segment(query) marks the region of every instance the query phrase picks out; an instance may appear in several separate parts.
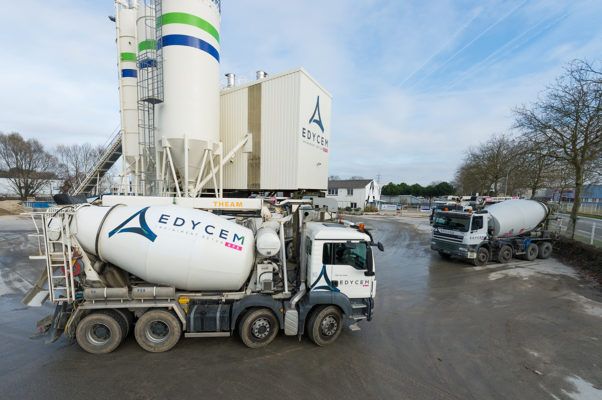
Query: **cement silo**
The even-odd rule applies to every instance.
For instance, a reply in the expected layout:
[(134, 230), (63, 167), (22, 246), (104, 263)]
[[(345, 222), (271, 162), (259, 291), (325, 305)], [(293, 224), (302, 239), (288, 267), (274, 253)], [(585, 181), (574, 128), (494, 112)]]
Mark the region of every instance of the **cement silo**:
[[(220, 25), (220, 2), (213, 0), (163, 0), (155, 10), (157, 25), (157, 47), (162, 69), (163, 102), (156, 105), (155, 120), (155, 131), (156, 145), (161, 157), (158, 161), (164, 171), (167, 162), (173, 165), (184, 195), (188, 195), (193, 188), (199, 174), (203, 160), (212, 159), (221, 149), (219, 133), (219, 117), (220, 95), (219, 81), (220, 41), (219, 31)], [(169, 157), (164, 156), (168, 150)]]
[(136, 63), (137, 52), (136, 23), (137, 12), (135, 2), (115, 1), (116, 14), (115, 18), (117, 38), (119, 85), (119, 94), (121, 118), (122, 148), (124, 175), (136, 173), (140, 155), (140, 147), (138, 129), (138, 96), (137, 87), (138, 69)]

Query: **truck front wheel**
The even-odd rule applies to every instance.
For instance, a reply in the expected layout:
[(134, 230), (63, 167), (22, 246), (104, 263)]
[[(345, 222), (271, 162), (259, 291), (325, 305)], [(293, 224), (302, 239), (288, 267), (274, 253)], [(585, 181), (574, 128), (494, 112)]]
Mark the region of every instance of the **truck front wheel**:
[(154, 309), (146, 312), (139, 318), (135, 325), (135, 337), (140, 347), (149, 352), (164, 352), (169, 350), (177, 344), (181, 336), (182, 329), (180, 322), (174, 314), (166, 310), (160, 309)]
[(541, 259), (547, 259), (551, 256), (553, 249), (552, 243), (548, 242), (542, 242), (538, 244), (539, 249), (537, 257)]
[(274, 340), (278, 332), (278, 322), (272, 312), (264, 307), (259, 309), (251, 310), (245, 314), (239, 324), (239, 335), (246, 346), (250, 348), (258, 348), (266, 346)]
[(76, 331), (76, 339), (80, 347), (87, 352), (94, 354), (104, 354), (109, 353), (116, 349), (122, 341), (123, 335), (122, 327), (113, 313), (101, 311), (96, 311), (86, 316), (78, 323)]
[(319, 346), (324, 346), (333, 343), (339, 336), (342, 330), (342, 314), (338, 307), (334, 306), (327, 306), (314, 310), (308, 324), (308, 329), (307, 329), (310, 340)]
[(490, 254), (488, 249), (484, 247), (480, 247), (477, 251), (476, 257), (473, 260), (473, 264), (476, 266), (482, 266), (486, 265), (489, 260)]

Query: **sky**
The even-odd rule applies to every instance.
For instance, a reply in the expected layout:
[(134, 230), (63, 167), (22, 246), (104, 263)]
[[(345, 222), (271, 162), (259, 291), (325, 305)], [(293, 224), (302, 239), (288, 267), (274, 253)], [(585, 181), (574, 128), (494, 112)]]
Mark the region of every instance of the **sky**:
[[(602, 0), (482, 0), (478, 1), (444, 0), (418, 1), (388, 0), (222, 0), (221, 73), (234, 72), (243, 80), (251, 81), (259, 68), (273, 74), (302, 66), (333, 95), (330, 174), (342, 177), (359, 176), (397, 182), (428, 184), (437, 181), (451, 180), (468, 147), (483, 141), (495, 133), (509, 132), (513, 123), (512, 108), (532, 102), (562, 71), (563, 66), (575, 58), (599, 61), (602, 57)], [(30, 0), (14, 1), (2, 0), (0, 79), (0, 132), (19, 132), (27, 138), (37, 138), (49, 149), (60, 143), (105, 143), (119, 127), (115, 30), (107, 16), (114, 14), (112, 0)]]

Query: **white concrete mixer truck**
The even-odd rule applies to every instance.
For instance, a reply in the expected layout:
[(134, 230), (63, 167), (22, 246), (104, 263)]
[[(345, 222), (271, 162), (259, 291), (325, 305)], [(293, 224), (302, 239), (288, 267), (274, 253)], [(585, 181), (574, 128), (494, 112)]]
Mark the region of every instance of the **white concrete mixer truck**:
[(306, 335), (320, 347), (336, 340), (345, 325), (357, 330), (357, 321), (372, 319), (376, 281), (372, 246), (383, 249), (382, 244), (373, 242), (370, 232), (361, 225), (327, 220), (324, 216), (337, 210), (323, 200), (286, 200), (269, 207), (260, 199), (226, 199), (104, 196), (103, 207), (85, 204), (66, 206), (37, 215), (42, 254), (32, 257), (47, 261), (45, 271), (23, 301), (29, 305), (40, 305), (48, 298), (58, 305), (54, 314), (38, 324), (51, 332), (55, 341), (63, 332), (91, 354), (113, 352), (131, 331), (141, 347), (151, 353), (170, 350), (181, 337), (203, 337), (230, 336), (236, 331), (246, 346), (256, 348), (269, 344), (281, 330), (287, 335)]
[(456, 257), (469, 261), (478, 266), (483, 265), (492, 260), (507, 264), (515, 255), (531, 262), (537, 258), (545, 259), (550, 257), (553, 249), (553, 243), (557, 238), (557, 232), (551, 231), (547, 227), (550, 214), (549, 207), (537, 200), (508, 200), (488, 206), (484, 210), (475, 212), (447, 211), (437, 212), (434, 217), (431, 245), (431, 249), (438, 252), (443, 258)]

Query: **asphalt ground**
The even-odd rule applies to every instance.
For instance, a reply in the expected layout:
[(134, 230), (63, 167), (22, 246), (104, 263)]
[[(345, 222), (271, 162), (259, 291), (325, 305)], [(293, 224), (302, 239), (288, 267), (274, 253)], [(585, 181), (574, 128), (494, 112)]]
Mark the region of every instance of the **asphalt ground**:
[(332, 346), (320, 348), (302, 338), (280, 336), (266, 348), (251, 351), (236, 338), (184, 339), (169, 353), (153, 354), (141, 350), (131, 336), (113, 353), (101, 356), (89, 354), (63, 339), (47, 345), (42, 338), (31, 339), (36, 321), (52, 311), (52, 307), (26, 308), (19, 301), (43, 265), (26, 257), (35, 250), (35, 241), (27, 236), (32, 226), (20, 217), (0, 217), (0, 399), (164, 399), (168, 398), (271, 399), (561, 399), (602, 400), (602, 290), (579, 276), (574, 270), (552, 259), (475, 267), (456, 261), (443, 261), (429, 250), (429, 229), (423, 218), (367, 217), (361, 218), (375, 229), (375, 239), (384, 242), (385, 252), (376, 255), (378, 284), (375, 315), (373, 322), (361, 324), (361, 331), (345, 331)]

